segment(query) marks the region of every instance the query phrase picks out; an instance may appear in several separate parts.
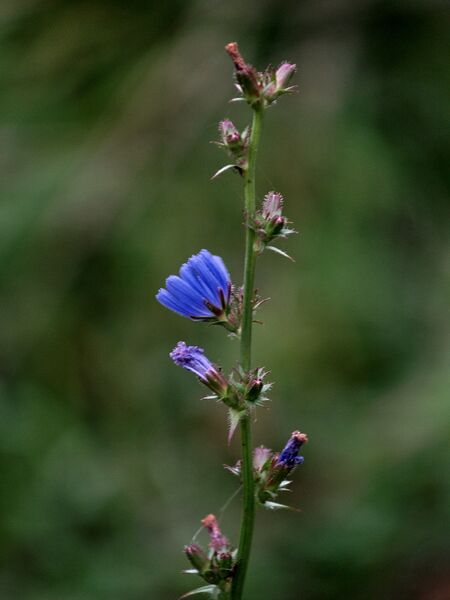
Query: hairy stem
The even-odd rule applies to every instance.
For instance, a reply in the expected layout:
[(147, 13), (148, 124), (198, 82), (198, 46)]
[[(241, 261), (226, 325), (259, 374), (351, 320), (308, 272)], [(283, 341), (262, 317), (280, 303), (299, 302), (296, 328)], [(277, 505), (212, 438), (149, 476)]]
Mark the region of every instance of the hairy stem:
[[(243, 294), (243, 307), (240, 350), (240, 363), (245, 372), (251, 368), (251, 351), (253, 315), (252, 306), (256, 258), (256, 254), (254, 249), (255, 233), (248, 225), (255, 212), (255, 176), (256, 156), (261, 132), (263, 109), (255, 108), (253, 114), (252, 131), (249, 145), (248, 164), (244, 187), (246, 222), (246, 243)], [(250, 554), (255, 516), (255, 500), (254, 481), (252, 461), (252, 447), (251, 418), (248, 414), (242, 418), (240, 423), (242, 455), (243, 507), (243, 511), (240, 534), (236, 571), (233, 581), (231, 595), (232, 600), (241, 600)]]

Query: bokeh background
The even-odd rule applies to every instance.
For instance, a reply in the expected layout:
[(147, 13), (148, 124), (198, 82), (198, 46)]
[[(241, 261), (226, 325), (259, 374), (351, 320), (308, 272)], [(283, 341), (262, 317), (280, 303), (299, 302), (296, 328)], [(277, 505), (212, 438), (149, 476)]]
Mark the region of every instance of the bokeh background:
[[(294, 428), (311, 436), (289, 500), (301, 513), (259, 513), (246, 600), (449, 600), (450, 580), (446, 566), (449, 547), (449, 408), (448, 265), (448, 107), (450, 35), (443, 2), (424, 0), (389, 2), (370, 0), (249, 1), (189, 0), (2, 0), (0, 7), (0, 154), (1, 184), (0, 233), (1, 451), (0, 598), (7, 600), (173, 600), (198, 582), (180, 573), (186, 565), (182, 550), (207, 512), (218, 512), (237, 486), (221, 466), (239, 458), (238, 439), (227, 448), (223, 408), (199, 399), (203, 393), (194, 378), (172, 364), (167, 355), (178, 339), (204, 346), (209, 356), (228, 369), (235, 365), (239, 347), (219, 330), (190, 322), (162, 308), (153, 298), (157, 290), (188, 256), (204, 247), (224, 257), (235, 281), (241, 281), (243, 244), (241, 181), (233, 173), (211, 183), (210, 177), (227, 159), (210, 141), (217, 138), (217, 121), (229, 116), (242, 128), (250, 117), (247, 107), (227, 102), (233, 95), (232, 66), (222, 47), (236, 39), (248, 60), (259, 67), (286, 59), (297, 63), (300, 94), (282, 99), (267, 115), (260, 156), (258, 194), (274, 189), (286, 195), (286, 211), (300, 233), (283, 246), (296, 258), (295, 265), (271, 253), (261, 259), (256, 282), (262, 295), (272, 298), (260, 312), (264, 324), (255, 331), (255, 363), (270, 368), (275, 383), (270, 408), (259, 410), (254, 440), (279, 450)], [(221, 517), (224, 531), (236, 541), (241, 504), (236, 499)]]

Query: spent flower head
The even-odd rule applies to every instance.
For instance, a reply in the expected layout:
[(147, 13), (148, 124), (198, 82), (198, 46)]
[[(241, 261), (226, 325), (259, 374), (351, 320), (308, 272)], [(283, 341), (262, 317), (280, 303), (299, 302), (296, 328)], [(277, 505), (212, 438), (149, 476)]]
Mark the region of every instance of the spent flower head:
[[(208, 532), (210, 541), (208, 551), (205, 551), (198, 543), (192, 543), (184, 547), (184, 551), (189, 561), (194, 568), (184, 572), (199, 575), (209, 584), (208, 589), (218, 595), (219, 591), (227, 592), (227, 599), (236, 564), (236, 552), (231, 546), (226, 537), (222, 534), (216, 518), (213, 514), (209, 514), (201, 522)], [(199, 590), (195, 590), (196, 593), (207, 591), (203, 588)], [(193, 593), (191, 592), (182, 597), (185, 597)], [(212, 596), (216, 599), (217, 595)]]
[(225, 49), (233, 61), (237, 83), (237, 88), (250, 105), (255, 105), (260, 103), (261, 98), (262, 86), (260, 78), (260, 75), (253, 66), (245, 62), (235, 41), (226, 45)]
[(230, 546), (228, 540), (222, 533), (219, 526), (217, 519), (214, 514), (209, 514), (201, 521), (203, 526), (205, 527), (208, 532), (210, 539), (209, 547), (215, 552), (227, 552), (230, 550)]

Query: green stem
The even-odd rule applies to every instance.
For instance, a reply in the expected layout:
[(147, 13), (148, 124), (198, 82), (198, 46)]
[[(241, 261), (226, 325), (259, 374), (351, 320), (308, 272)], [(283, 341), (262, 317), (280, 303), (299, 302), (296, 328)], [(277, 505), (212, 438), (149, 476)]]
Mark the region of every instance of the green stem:
[[(254, 282), (256, 258), (256, 254), (254, 249), (255, 233), (248, 225), (255, 212), (255, 175), (256, 157), (261, 131), (263, 111), (261, 108), (254, 109), (251, 135), (249, 144), (248, 167), (245, 177), (244, 191), (246, 220), (246, 242), (244, 276), (243, 293), (243, 305), (240, 350), (240, 360), (243, 370), (249, 372), (251, 364), (251, 350), (253, 315), (252, 304), (254, 292)], [(241, 600), (250, 554), (255, 516), (255, 497), (252, 453), (251, 416), (247, 414), (241, 420), (240, 426), (241, 432), (243, 494), (243, 511), (235, 576), (234, 575), (231, 594), (231, 600)]]

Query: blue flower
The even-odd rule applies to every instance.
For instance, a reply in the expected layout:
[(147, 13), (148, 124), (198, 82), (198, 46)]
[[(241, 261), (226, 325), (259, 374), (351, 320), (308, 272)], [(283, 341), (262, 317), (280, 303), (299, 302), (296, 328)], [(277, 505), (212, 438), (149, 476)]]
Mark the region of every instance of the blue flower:
[(292, 470), (296, 465), (302, 464), (304, 460), (303, 456), (298, 455), (300, 447), (308, 440), (306, 434), (296, 431), (292, 433), (291, 437), (282, 451), (279, 455), (276, 462), (276, 466), (281, 466)]
[(204, 354), (204, 350), (196, 346), (187, 346), (185, 342), (180, 341), (169, 355), (176, 364), (194, 373), (200, 380), (203, 383), (223, 399), (226, 395), (228, 390), (228, 382), (221, 372), (216, 368)]
[(156, 297), (161, 304), (180, 315), (196, 320), (214, 321), (216, 322), (225, 321), (229, 308), (231, 289), (231, 283), (230, 276), (221, 258), (213, 255), (208, 250), (202, 250), (197, 254), (192, 256), (181, 268), (178, 276), (171, 275), (166, 281), (166, 289), (160, 289)]

